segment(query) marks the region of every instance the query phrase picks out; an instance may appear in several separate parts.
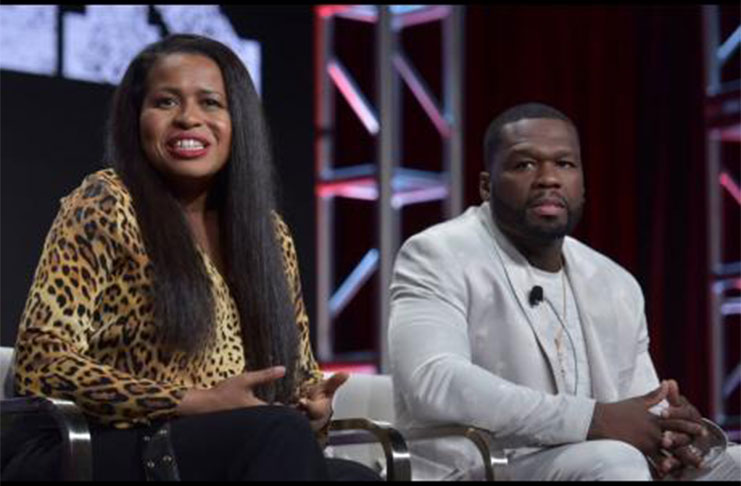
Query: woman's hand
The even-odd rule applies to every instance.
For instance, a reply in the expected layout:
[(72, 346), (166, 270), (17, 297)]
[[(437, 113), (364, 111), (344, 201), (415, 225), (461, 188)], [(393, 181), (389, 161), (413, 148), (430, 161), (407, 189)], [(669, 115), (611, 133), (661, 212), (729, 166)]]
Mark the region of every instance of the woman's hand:
[(190, 415), (243, 408), (255, 406), (266, 405), (264, 401), (256, 397), (253, 390), (256, 386), (274, 381), (283, 377), (285, 373), (285, 366), (276, 366), (255, 371), (248, 371), (224, 380), (211, 389), (198, 389), (194, 388), (187, 391), (176, 410), (179, 415)]
[(306, 414), (314, 431), (320, 430), (328, 423), (332, 413), (331, 405), (334, 394), (339, 387), (349, 378), (349, 374), (342, 372), (337, 372), (329, 378), (307, 388), (299, 399), (298, 405), (298, 409)]

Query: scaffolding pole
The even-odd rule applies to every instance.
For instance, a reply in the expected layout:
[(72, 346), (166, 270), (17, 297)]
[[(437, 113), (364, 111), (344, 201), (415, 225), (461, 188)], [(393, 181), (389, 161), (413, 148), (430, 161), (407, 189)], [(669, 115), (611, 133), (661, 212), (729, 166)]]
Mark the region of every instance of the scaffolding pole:
[[(727, 430), (732, 439), (738, 440), (740, 424), (737, 403), (731, 403), (732, 396), (738, 393), (741, 377), (738, 342), (728, 338), (728, 325), (741, 314), (741, 300), (737, 295), (741, 287), (741, 256), (731, 250), (738, 245), (729, 244), (733, 237), (737, 243), (739, 235), (732, 235), (726, 230), (732, 218), (738, 219), (740, 200), (739, 181), (734, 179), (734, 173), (739, 173), (724, 165), (724, 154), (729, 144), (741, 144), (741, 79), (723, 79), (723, 66), (741, 46), (741, 25), (728, 35), (721, 33), (721, 8), (717, 5), (704, 5), (702, 9), (703, 33), (704, 37), (706, 157), (707, 225), (710, 343), (711, 412), (714, 420)], [(737, 204), (729, 211), (722, 200), (728, 197), (734, 198)]]
[[(339, 314), (351, 301), (374, 272), (378, 269), (377, 321), (351, 324), (376, 326), (378, 348), (370, 350), (383, 373), (389, 369), (386, 339), (389, 311), (389, 289), (394, 259), (401, 243), (401, 210), (405, 205), (436, 200), (443, 201), (445, 219), (458, 215), (462, 211), (463, 195), (462, 77), (463, 67), (463, 7), (440, 5), (380, 5), (326, 5), (316, 7), (316, 144), (317, 280), (317, 357), (321, 363), (342, 361), (334, 339)], [(366, 200), (376, 204), (376, 247), (369, 250), (336, 289), (334, 280), (336, 249), (333, 227), (336, 197)], [(443, 170), (437, 172), (403, 168), (401, 135), (403, 128), (401, 93), (402, 82), (408, 87), (440, 134), (443, 150)], [(368, 60), (375, 60), (376, 104), (371, 103), (359, 87), (349, 70), (336, 55), (334, 21), (339, 18), (375, 25), (374, 53), (368, 53)], [(405, 28), (436, 21), (442, 22), (441, 65), (443, 93), (441, 103), (432, 94), (399, 43), (400, 32)], [(371, 136), (375, 137), (377, 159), (369, 164), (338, 167), (334, 149), (336, 142), (334, 95), (346, 102)]]

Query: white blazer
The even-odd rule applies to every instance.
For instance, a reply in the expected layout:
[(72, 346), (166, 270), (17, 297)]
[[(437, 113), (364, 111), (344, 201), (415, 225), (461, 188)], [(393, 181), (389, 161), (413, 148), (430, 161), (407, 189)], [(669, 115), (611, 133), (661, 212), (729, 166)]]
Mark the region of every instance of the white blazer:
[[(634, 278), (619, 265), (573, 238), (566, 236), (563, 247), (566, 273), (574, 293), (584, 335), (592, 387), (591, 399), (566, 394), (553, 343), (546, 339), (543, 332), (547, 317), (545, 305), (530, 306), (527, 295), (536, 283), (529, 264), (495, 225), (487, 202), (451, 220), (429, 228), (406, 240), (397, 257), (391, 287), (391, 307), (388, 337), (398, 425), (408, 427), (448, 423), (470, 424), (493, 431), (509, 454), (519, 454), (541, 447), (585, 440), (596, 401), (611, 402), (646, 393), (660, 385), (650, 357), (642, 291)], [(454, 458), (460, 441), (437, 441), (425, 454), (435, 451), (433, 460), (464, 469), (477, 461), (474, 450)]]

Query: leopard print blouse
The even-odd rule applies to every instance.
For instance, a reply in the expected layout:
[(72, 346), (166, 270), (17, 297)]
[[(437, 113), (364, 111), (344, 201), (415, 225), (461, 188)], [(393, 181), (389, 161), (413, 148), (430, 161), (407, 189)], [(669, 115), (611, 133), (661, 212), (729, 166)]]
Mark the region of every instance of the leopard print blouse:
[[(181, 352), (166, 353), (157, 345), (152, 298), (152, 266), (145, 249), (130, 194), (113, 169), (105, 169), (88, 176), (79, 187), (62, 200), (61, 208), (48, 234), (23, 313), (16, 345), (15, 377), (16, 389), (20, 395), (38, 395), (72, 400), (96, 422), (119, 428), (150, 424), (152, 420), (171, 418), (188, 388), (211, 388), (224, 379), (242, 372), (245, 366), (238, 313), (228, 286), (208, 256), (201, 251), (214, 293), (217, 331), (215, 340), (209, 348), (190, 358)], [(305, 386), (320, 380), (322, 376), (310, 349), (308, 319), (302, 298), (295, 247), (286, 224), (276, 215), (276, 230), (293, 299), (300, 343), (297, 385)]]

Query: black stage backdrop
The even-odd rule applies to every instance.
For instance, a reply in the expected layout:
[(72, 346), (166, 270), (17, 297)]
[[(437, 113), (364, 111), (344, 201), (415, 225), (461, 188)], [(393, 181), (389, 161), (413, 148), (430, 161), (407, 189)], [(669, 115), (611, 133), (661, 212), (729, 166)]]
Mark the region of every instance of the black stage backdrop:
[[(570, 115), (580, 129), (587, 184), (587, 209), (575, 235), (621, 264), (634, 274), (645, 292), (653, 358), (660, 376), (679, 379), (682, 392), (705, 414), (709, 413), (709, 384), (703, 110), (702, 44), (700, 6), (588, 6), (468, 7), (466, 16), (465, 109), (466, 203), (478, 204), (477, 175), (481, 168), (481, 138), (492, 116), (515, 103), (534, 100), (552, 104)], [(26, 76), (3, 71), (0, 110), (2, 177), (2, 344), (13, 344), (18, 319), (45, 234), (55, 214), (59, 198), (78, 184), (83, 175), (96, 168), (102, 148), (102, 122), (111, 88), (56, 79)], [(314, 303), (313, 97), (312, 12), (310, 7), (229, 7), (225, 7), (240, 35), (263, 42), (263, 94), (274, 137), (283, 191), (284, 210), (296, 236), (306, 301), (312, 319)], [(439, 59), (439, 28), (420, 27), (419, 33), (409, 34), (405, 46), (421, 73), (434, 75)], [(439, 160), (439, 144), (431, 143), (429, 123), (406, 124), (405, 159)], [(342, 56), (354, 56), (360, 82), (373, 87), (369, 74), (372, 35), (360, 35), (343, 40)], [(356, 311), (339, 337), (360, 342), (366, 349), (373, 333), (372, 312)], [(405, 213), (405, 235), (439, 221), (438, 209)], [(340, 228), (352, 240), (366, 238), (373, 213), (366, 218), (348, 218)], [(346, 113), (338, 100), (339, 123), (349, 119)], [(368, 247), (358, 243), (359, 255)]]

